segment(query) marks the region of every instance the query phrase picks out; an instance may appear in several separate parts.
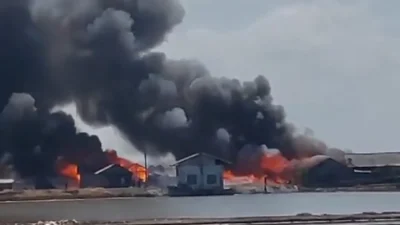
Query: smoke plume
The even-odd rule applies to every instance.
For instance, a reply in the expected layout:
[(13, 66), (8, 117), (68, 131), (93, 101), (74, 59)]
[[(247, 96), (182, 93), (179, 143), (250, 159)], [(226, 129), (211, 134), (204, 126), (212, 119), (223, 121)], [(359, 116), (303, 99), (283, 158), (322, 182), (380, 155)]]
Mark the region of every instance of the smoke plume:
[[(142, 151), (151, 146), (151, 154), (158, 156), (171, 152), (178, 158), (197, 152), (206, 152), (236, 161), (240, 149), (247, 145), (262, 146), (279, 149), (286, 158), (299, 157), (325, 153), (327, 148), (324, 144), (305, 135), (296, 135), (292, 125), (286, 122), (283, 107), (273, 103), (270, 84), (264, 76), (257, 76), (253, 81), (243, 82), (238, 80), (211, 76), (207, 68), (197, 61), (168, 59), (165, 54), (154, 50), (183, 19), (186, 12), (177, 0), (88, 0), (82, 1), (60, 0), (3, 0), (0, 4), (0, 44), (2, 60), (0, 67), (0, 108), (4, 108), (1, 133), (2, 152), (12, 155), (13, 166), (25, 176), (52, 171), (53, 164), (61, 156), (78, 162), (81, 154), (95, 158), (96, 152), (101, 152), (101, 144), (97, 137), (81, 133), (76, 130), (72, 117), (61, 112), (51, 113), (53, 107), (71, 103), (76, 103), (80, 115), (85, 122), (94, 126), (115, 125), (137, 149)], [(23, 96), (15, 97), (14, 93), (27, 93)]]

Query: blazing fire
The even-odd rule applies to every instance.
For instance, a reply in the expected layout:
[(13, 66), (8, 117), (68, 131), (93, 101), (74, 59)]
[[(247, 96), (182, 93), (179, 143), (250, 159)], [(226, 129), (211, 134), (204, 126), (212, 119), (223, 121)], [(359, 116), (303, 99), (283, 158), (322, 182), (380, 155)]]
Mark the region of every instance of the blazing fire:
[(60, 159), (57, 164), (58, 170), (60, 174), (61, 175), (77, 181), (79, 183), (81, 178), (78, 170), (78, 166), (75, 164), (68, 163), (68, 162), (62, 159)]
[[(252, 168), (254, 172), (249, 175), (244, 176), (240, 176), (236, 174), (229, 170), (226, 170), (223, 175), (225, 181), (235, 183), (262, 183), (267, 182), (267, 184), (275, 185), (292, 184), (297, 185), (301, 185), (302, 181), (302, 173), (315, 166), (330, 157), (326, 155), (317, 155), (290, 160), (286, 159), (278, 150), (274, 151), (269, 150), (267, 151), (263, 151), (263, 154), (255, 161), (247, 164)], [(256, 167), (250, 164), (255, 163)]]
[(230, 170), (226, 170), (223, 175), (225, 180), (229, 182), (257, 183), (264, 183), (264, 182), (276, 184), (286, 184), (293, 181), (293, 172), (292, 174), (293, 163), (281, 155), (278, 150), (273, 152), (264, 152), (261, 156), (257, 161), (257, 174), (255, 171), (253, 174), (242, 176), (236, 175)]
[(106, 153), (107, 153), (109, 158), (112, 163), (117, 164), (127, 169), (131, 172), (138, 178), (142, 181), (145, 182), (147, 179), (147, 171), (145, 167), (137, 163), (132, 162), (129, 160), (118, 156), (117, 152), (114, 150), (107, 150)]
[(223, 176), (224, 180), (233, 182), (248, 183), (254, 183), (263, 182), (263, 178), (261, 177), (256, 176), (252, 174), (251, 175), (243, 176), (238, 176), (234, 174), (231, 170), (225, 170)]
[[(147, 178), (147, 172), (145, 167), (137, 163), (132, 162), (129, 160), (118, 156), (115, 150), (107, 150), (106, 152), (108, 159), (110, 163), (117, 164), (129, 170), (133, 174), (134, 178), (138, 178), (142, 181), (145, 182)], [(66, 160), (60, 157), (56, 164), (57, 172), (58, 170), (59, 175), (72, 179), (80, 183), (81, 179), (78, 168), (78, 165), (71, 163), (70, 163)]]

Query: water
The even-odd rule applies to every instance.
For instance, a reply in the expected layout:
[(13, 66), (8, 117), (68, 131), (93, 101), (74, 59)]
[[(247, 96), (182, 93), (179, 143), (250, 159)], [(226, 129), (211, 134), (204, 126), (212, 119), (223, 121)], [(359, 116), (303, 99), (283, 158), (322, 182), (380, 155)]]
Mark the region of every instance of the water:
[(109, 199), (66, 201), (34, 202), (6, 203), (0, 203), (0, 221), (12, 220), (16, 218), (20, 220), (55, 220), (66, 219), (89, 220), (125, 220), (159, 218), (194, 217), (199, 218), (204, 217), (233, 217), (279, 215), (292, 215), (301, 213), (324, 214), (342, 214), (368, 212), (400, 211), (400, 192), (384, 192), (374, 193), (364, 192), (360, 193), (301, 193), (244, 195), (228, 196), (194, 197), (170, 198), (171, 197), (148, 198)]

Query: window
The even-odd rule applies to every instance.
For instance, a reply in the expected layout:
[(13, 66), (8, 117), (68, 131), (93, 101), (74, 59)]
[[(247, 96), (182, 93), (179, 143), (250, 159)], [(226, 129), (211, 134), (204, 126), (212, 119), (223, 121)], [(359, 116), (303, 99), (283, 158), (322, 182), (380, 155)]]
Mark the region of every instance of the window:
[(215, 184), (217, 183), (217, 176), (213, 174), (209, 174), (211, 175), (207, 175), (207, 184), (212, 184), (210, 185)]
[(223, 165), (223, 162), (220, 160), (216, 159), (215, 161), (215, 165)]
[(192, 174), (188, 175), (187, 176), (187, 184), (190, 185), (196, 185), (197, 183), (197, 176)]

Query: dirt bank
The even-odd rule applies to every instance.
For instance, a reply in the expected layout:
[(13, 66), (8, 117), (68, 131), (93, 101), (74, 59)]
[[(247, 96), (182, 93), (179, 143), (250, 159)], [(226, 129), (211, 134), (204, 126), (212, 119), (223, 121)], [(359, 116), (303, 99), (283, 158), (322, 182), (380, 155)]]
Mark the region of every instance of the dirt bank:
[(93, 188), (89, 188), (87, 189), (65, 190), (58, 189), (50, 190), (21, 190), (23, 191), (10, 190), (0, 191), (0, 201), (17, 201), (40, 200), (46, 200), (79, 199), (102, 198), (125, 197), (153, 197), (161, 194), (156, 191), (151, 189), (137, 188), (121, 188), (115, 189)]

